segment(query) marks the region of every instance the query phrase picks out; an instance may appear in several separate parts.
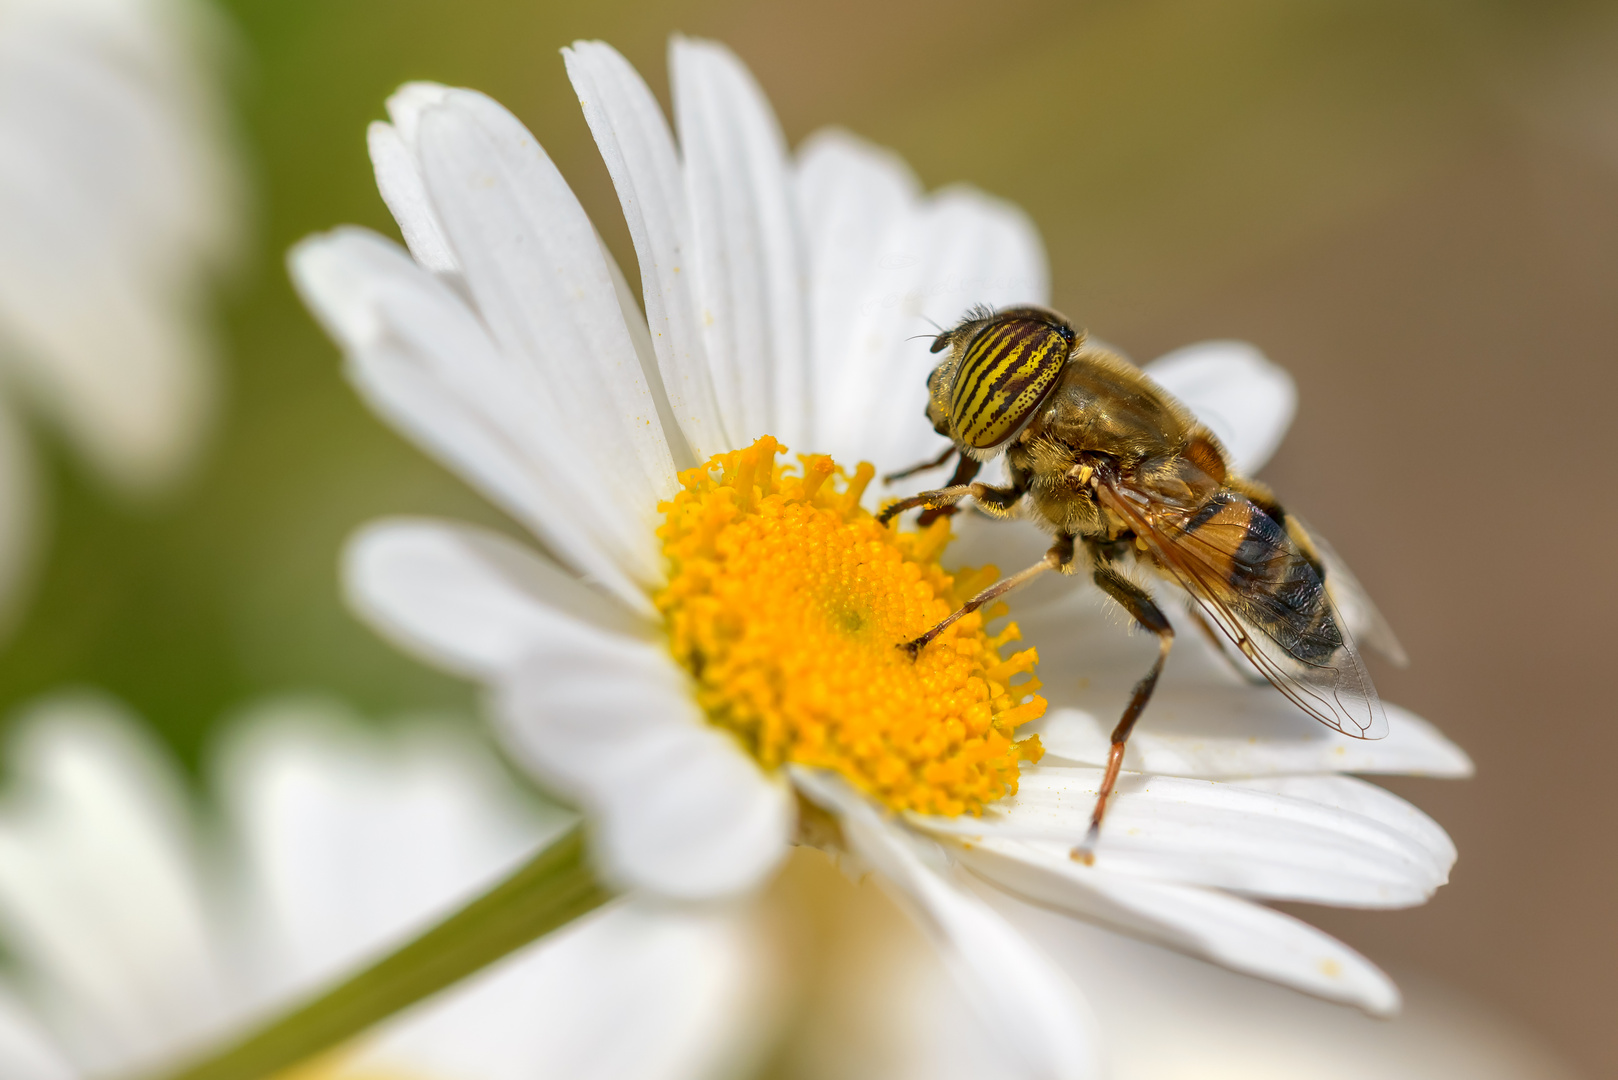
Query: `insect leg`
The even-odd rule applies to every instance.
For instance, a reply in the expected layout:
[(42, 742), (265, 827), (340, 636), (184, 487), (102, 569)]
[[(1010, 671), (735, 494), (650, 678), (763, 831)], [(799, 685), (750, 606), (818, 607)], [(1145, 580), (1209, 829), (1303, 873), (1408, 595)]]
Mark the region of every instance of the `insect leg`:
[(1006, 593), (1046, 571), (1062, 569), (1071, 563), (1074, 555), (1074, 537), (1066, 534), (1059, 536), (1056, 542), (1039, 562), (990, 586), (969, 599), (963, 606), (918, 638), (900, 645), (913, 659), (946, 628), (964, 616), (979, 609)]
[(877, 516), (878, 522), (883, 525), (887, 524), (896, 516), (910, 509), (920, 506), (931, 508), (950, 506), (972, 493), (971, 488), (975, 485), (961, 484), (945, 488), (923, 492), (911, 497), (899, 500), (881, 510)]
[(930, 511), (937, 508), (951, 506), (970, 494), (980, 505), (997, 510), (1008, 510), (1025, 493), (1022, 487), (1000, 488), (978, 482), (968, 483), (957, 483), (945, 488), (922, 492), (884, 507), (877, 516), (878, 523), (885, 525), (900, 513), (919, 506), (927, 507)]
[[(969, 483), (975, 479), (982, 466), (982, 462), (962, 453), (948, 486), (952, 486)], [(918, 527), (924, 528), (940, 517), (951, 516), (957, 511), (958, 507), (952, 505), (928, 509), (918, 516), (917, 523)]]
[[(896, 472), (888, 474), (883, 477), (883, 483), (888, 484), (921, 472), (940, 467), (948, 461), (951, 456), (957, 453), (957, 449), (952, 442), (942, 453), (935, 458)], [(951, 483), (957, 483), (962, 482), (958, 480)]]
[(1098, 586), (1128, 611), (1140, 625), (1158, 636), (1160, 651), (1151, 668), (1135, 686), (1122, 716), (1112, 733), (1108, 759), (1091, 822), (1083, 843), (1072, 851), (1072, 858), (1087, 865), (1092, 864), (1101, 826), (1119, 774), (1126, 745), (1132, 730), (1151, 697), (1173, 642), (1174, 630), (1147, 591), (1106, 566), (1099, 566), (1092, 576)]

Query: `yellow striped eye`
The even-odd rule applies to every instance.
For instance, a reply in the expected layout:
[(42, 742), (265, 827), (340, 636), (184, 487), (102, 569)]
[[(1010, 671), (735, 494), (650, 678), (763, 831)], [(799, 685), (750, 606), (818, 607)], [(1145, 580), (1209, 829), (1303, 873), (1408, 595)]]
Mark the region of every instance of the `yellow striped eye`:
[(958, 444), (971, 449), (986, 450), (998, 446), (1016, 434), (1054, 388), (1068, 358), (1076, 335), (1072, 328), (1052, 313), (1041, 309), (1019, 308), (1003, 311), (985, 320), (962, 348), (951, 383), (949, 405), (952, 436)]

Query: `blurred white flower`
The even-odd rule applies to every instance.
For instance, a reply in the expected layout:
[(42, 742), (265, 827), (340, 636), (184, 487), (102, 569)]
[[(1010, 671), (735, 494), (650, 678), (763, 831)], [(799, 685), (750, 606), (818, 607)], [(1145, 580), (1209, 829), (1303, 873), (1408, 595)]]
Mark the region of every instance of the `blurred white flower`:
[(216, 390), (203, 302), (212, 276), (228, 262), (241, 237), (240, 182), (222, 117), (220, 80), (208, 61), (219, 43), (213, 13), (189, 0), (0, 0), (0, 602), (17, 586), (37, 525), (34, 480), (18, 430), (17, 395), (25, 397), (63, 432), (103, 479), (120, 490), (142, 494), (172, 481), (192, 460), (207, 426)]
[[(205, 1050), (400, 944), (503, 875), (567, 823), (562, 812), (537, 810), (478, 742), (448, 726), (420, 725), (383, 735), (333, 707), (291, 702), (265, 707), (233, 729), (211, 772), (224, 815), (200, 819), (178, 771), (134, 721), (104, 701), (67, 698), (38, 708), (23, 723), (9, 760), (13, 778), (0, 805), (0, 941), (13, 963), (0, 983), (0, 1075), (9, 1080), (51, 1080), (138, 1075)], [(532, 1080), (536, 1061), (567, 1077), (702, 1078), (749, 1048), (768, 1004), (750, 924), (715, 913), (653, 912), (644, 904), (620, 901), (401, 1014), (320, 1062), (309, 1078), (407, 1076), (414, 1080)]]
[[(1099, 1025), (1108, 1034), (1109, 1080), (1571, 1080), (1578, 1075), (1543, 1042), (1500, 1014), (1444, 986), (1416, 978), (1405, 979), (1406, 1007), (1396, 1019), (1374, 1018), (1294, 993), (984, 890), (998, 912), (1039, 941), (1057, 962), (1085, 985), (1106, 988), (1092, 998)], [(813, 1004), (778, 1054), (782, 1074), (801, 1080), (1013, 1080), (998, 1052), (951, 983), (927, 941), (873, 888), (856, 887), (799, 859), (790, 871), (800, 888), (813, 896), (824, 931), (814, 944), (818, 978), (811, 976)]]
[[(930, 320), (949, 325), (971, 303), (1045, 302), (1047, 269), (1037, 235), (1016, 209), (965, 188), (926, 195), (895, 156), (835, 131), (813, 137), (791, 158), (768, 104), (744, 67), (721, 46), (676, 39), (670, 61), (678, 144), (647, 85), (610, 46), (581, 42), (566, 52), (568, 69), (616, 187), (639, 259), (645, 315), (551, 160), (515, 118), (483, 94), (418, 83), (401, 88), (369, 135), (379, 186), (411, 250), (352, 227), (306, 241), (291, 256), (298, 288), (348, 355), (350, 376), (378, 411), (531, 528), (555, 559), (483, 529), (436, 522), (381, 522), (355, 539), (346, 581), (358, 610), (406, 647), (490, 686), (508, 744), (536, 775), (587, 810), (602, 871), (616, 885), (693, 901), (746, 894), (771, 877), (797, 837), (838, 849), (905, 898), (1011, 1062), (1026, 1076), (1093, 1076), (1098, 1056), (1085, 1006), (1068, 979), (964, 884), (969, 871), (1003, 888), (1240, 970), (1383, 1014), (1397, 1009), (1398, 993), (1381, 971), (1340, 943), (1255, 898), (1388, 908), (1421, 903), (1445, 880), (1455, 852), (1441, 828), (1404, 801), (1342, 772), (1465, 773), (1466, 757), (1419, 719), (1398, 713), (1394, 738), (1362, 746), (1294, 716), (1272, 690), (1244, 685), (1211, 655), (1183, 661), (1149, 714), (1130, 765), (1174, 774), (1131, 776), (1123, 785), (1093, 868), (1067, 857), (1084, 834), (1098, 779), (1080, 674), (1135, 679), (1146, 664), (1110, 665), (1123, 634), (1081, 611), (1037, 639), (1058, 675), (1046, 762), (1016, 770), (1014, 658), (976, 673), (996, 708), (984, 758), (1009, 766), (1017, 794), (929, 813), (894, 813), (871, 777), (826, 768), (825, 749), (766, 762), (716, 722), (703, 659), (675, 660), (674, 593), (667, 546), (712, 514), (752, 513), (753, 491), (815, 491), (795, 504), (856, 521), (861, 472), (839, 489), (773, 476), (755, 438), (897, 468), (934, 455), (939, 440), (923, 420)], [(1246, 346), (1214, 343), (1152, 368), (1229, 442), (1242, 470), (1257, 469), (1291, 421), (1291, 380)], [(789, 573), (856, 590), (852, 639), (871, 613), (906, 602), (915, 580), (859, 585), (902, 542), (887, 534), (831, 570), (760, 557), (743, 608), (700, 595), (752, 628), (778, 616), (771, 589)], [(896, 652), (883, 637), (854, 675), (820, 670), (791, 622), (776, 629), (807, 697), (831, 693), (822, 713), (858, 727), (864, 716), (847, 703)], [(660, 531), (668, 501), (710, 482), (685, 467), (729, 451), (723, 473), (753, 479)], [(953, 772), (915, 757), (941, 725), (882, 758), (877, 768), (895, 789)], [(800, 688), (783, 666), (736, 692)], [(984, 533), (977, 541), (1009, 564), (1017, 537)], [(969, 679), (904, 707), (970, 698)]]

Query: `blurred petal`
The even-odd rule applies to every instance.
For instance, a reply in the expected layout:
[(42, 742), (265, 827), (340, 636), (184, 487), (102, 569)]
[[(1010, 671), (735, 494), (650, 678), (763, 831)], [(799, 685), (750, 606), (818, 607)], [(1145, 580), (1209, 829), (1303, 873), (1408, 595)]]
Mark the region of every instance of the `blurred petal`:
[[(938, 328), (952, 326), (974, 304), (1044, 303), (1048, 291), (1044, 251), (1035, 228), (1018, 208), (965, 187), (953, 187), (930, 196), (884, 234), (873, 272), (866, 276), (850, 339), (842, 346), (847, 355), (840, 384), (830, 393), (824, 445), (818, 448), (844, 461), (870, 460), (882, 471), (906, 467), (936, 454), (943, 443), (924, 419), (927, 400), (926, 380), (939, 359), (928, 350)], [(922, 488), (934, 482), (933, 473), (915, 479)]]
[(1088, 1009), (1069, 981), (1045, 957), (975, 896), (951, 884), (924, 863), (900, 826), (883, 818), (872, 804), (835, 774), (794, 766), (793, 782), (812, 800), (837, 816), (844, 838), (856, 856), (878, 873), (899, 895), (940, 950), (957, 983), (984, 1021), (984, 1027), (1001, 1041), (1000, 1052), (1020, 1060), (1028, 1078), (1091, 1077), (1101, 1075)]
[(617, 884), (685, 900), (743, 892), (759, 884), (785, 856), (795, 817), (791, 794), (784, 784), (766, 775), (730, 735), (709, 724), (692, 697), (687, 675), (661, 646), (607, 635), (577, 623), (571, 633), (555, 635), (497, 688), (502, 729), (512, 752), (530, 769), (583, 807), (595, 830), (594, 851), (606, 875)]
[(1167, 1080), (1173, 1078), (1268, 1080), (1431, 1080), (1459, 1076), (1472, 1080), (1571, 1080), (1572, 1073), (1510, 1020), (1446, 988), (1402, 973), (1403, 1008), (1395, 1019), (1368, 1016), (1304, 996), (1002, 895), (990, 901), (1008, 920), (1048, 950), (1063, 968), (1108, 987), (1093, 1005), (1110, 1044), (1114, 1080)]
[(676, 490), (674, 467), (597, 236), (577, 200), (542, 148), (513, 115), (484, 95), (456, 89), (422, 115), (417, 143), (427, 189), (480, 314), (507, 363), (510, 387), (553, 401), (552, 413), (573, 452), (552, 467), (571, 468), (579, 460), (597, 469), (632, 522), (647, 531), (657, 520), (656, 504)]
[(957, 858), (990, 881), (1031, 900), (1101, 922), (1238, 971), (1274, 981), (1327, 999), (1351, 1003), (1376, 1015), (1391, 1015), (1399, 1009), (1399, 992), (1386, 975), (1353, 950), (1306, 923), (1257, 904), (1213, 890), (1137, 878), (1082, 865), (1070, 859), (1042, 857), (1023, 849), (1030, 846), (1016, 842), (987, 848), (976, 845), (958, 847)]
[(0, 989), (0, 1074), (11, 1080), (76, 1080), (75, 1071), (27, 1009)]
[(43, 990), (44, 1013), (78, 1069), (102, 1073), (167, 1051), (180, 1039), (198, 1037), (220, 1020), (225, 984), (216, 965), (220, 943), (210, 922), (179, 775), (123, 711), (94, 699), (70, 698), (38, 706), (27, 720), (10, 756), (19, 781), (0, 815), (0, 934), (7, 948)]
[[(1268, 898), (1368, 907), (1402, 907), (1424, 902), (1445, 880), (1456, 855), (1443, 831), (1418, 810), (1388, 792), (1348, 777), (1300, 777), (1240, 782), (1219, 782), (1125, 773), (1101, 837), (1095, 866), (1111, 875), (1129, 875), (1217, 887)], [(937, 835), (951, 835), (1044, 864), (1065, 865), (1087, 829), (1102, 770), (1040, 766), (1024, 771), (1017, 794), (988, 806), (981, 819), (913, 818), (915, 825)]]
[(348, 228), (302, 241), (290, 255), (292, 275), (302, 297), (347, 353), (352, 379), (379, 412), (531, 528), (560, 559), (631, 606), (650, 613), (649, 600), (629, 572), (660, 575), (655, 537), (614, 492), (614, 483), (566, 441), (549, 395), (535, 396), (530, 379), (519, 376), (491, 342), (484, 327), (456, 293), (391, 243), (363, 230)]
[(256, 918), (256, 945), (264, 991), (280, 997), (304, 991), (398, 945), (490, 885), (565, 824), (565, 815), (538, 816), (488, 749), (470, 735), (445, 726), (423, 725), (378, 735), (342, 707), (315, 701), (287, 701), (258, 707), (233, 727), (215, 762), (216, 786), (230, 813), (245, 876), (243, 903)]
[(1256, 347), (1240, 341), (1211, 341), (1186, 346), (1166, 354), (1144, 367), (1147, 374), (1186, 406), (1217, 435), (1229, 453), (1237, 473), (1254, 475), (1269, 459), (1286, 433), (1296, 409), (1296, 387), (1289, 373), (1269, 361)]
[(344, 555), (344, 581), (352, 607), (398, 644), (438, 665), (466, 675), (491, 678), (509, 670), (544, 643), (568, 635), (579, 622), (616, 633), (645, 635), (650, 625), (604, 595), (593, 590), (533, 550), (489, 530), (447, 522), (394, 519), (369, 524), (351, 539)]
[(670, 42), (670, 79), (691, 223), (693, 296), (701, 316), (697, 323), (714, 376), (714, 389), (726, 429), (742, 446), (767, 433), (800, 452), (810, 434), (806, 307), (807, 269), (801, 247), (785, 141), (770, 105), (745, 66), (721, 44), (677, 37)]
[(563, 51), (568, 72), (593, 135), (613, 181), (636, 252), (648, 324), (669, 402), (697, 461), (742, 443), (741, 436), (725, 430), (699, 327), (700, 315), (693, 291), (691, 220), (678, 153), (667, 123), (650, 89), (622, 56), (603, 42), (579, 41)]
[(0, 235), (7, 237), (0, 255), (0, 359), (12, 366), (17, 380), (109, 481), (137, 493), (164, 485), (190, 463), (213, 411), (215, 390), (208, 352), (190, 311), (152, 293), (154, 286), (135, 271), (98, 262), (94, 237), (52, 235), (47, 212), (18, 209), (18, 201), (0, 189)]
[(187, 5), (103, 5), (31, 4), (7, 11), (0, 51), (0, 264), (0, 357), (109, 482), (140, 492), (171, 482), (191, 462), (211, 415), (215, 388), (199, 308), (210, 278), (236, 246), (241, 222), (238, 185), (214, 103), (217, 92), (199, 59), (204, 10)]
[(481, 1080), (533, 1080), (537, 1073), (576, 1080), (699, 1080), (715, 1076), (746, 1075), (773, 1032), (776, 995), (759, 938), (748, 920), (724, 909), (682, 910), (633, 901), (614, 905), (507, 958), (448, 993), (400, 1016), (335, 1070), (335, 1077), (418, 1076), (466, 1077)]

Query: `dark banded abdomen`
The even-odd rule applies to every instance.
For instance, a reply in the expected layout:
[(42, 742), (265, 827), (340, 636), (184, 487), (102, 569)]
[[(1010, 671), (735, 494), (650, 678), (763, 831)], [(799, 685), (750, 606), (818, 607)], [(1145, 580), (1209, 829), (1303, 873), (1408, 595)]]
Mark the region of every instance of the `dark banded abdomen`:
[(1182, 554), (1194, 558), (1209, 573), (1198, 576), (1209, 588), (1221, 581), (1229, 591), (1218, 599), (1302, 663), (1324, 665), (1344, 646), (1344, 638), (1333, 617), (1332, 608), (1321, 577), (1281, 525), (1244, 496), (1227, 491), (1217, 495), (1184, 521), (1175, 540)]
[(1035, 412), (1057, 383), (1072, 344), (1070, 337), (1048, 322), (1027, 318), (1015, 318), (990, 325), (967, 346), (954, 373), (950, 396), (950, 417), (953, 439), (959, 444), (975, 449), (990, 449), (1010, 438)]

